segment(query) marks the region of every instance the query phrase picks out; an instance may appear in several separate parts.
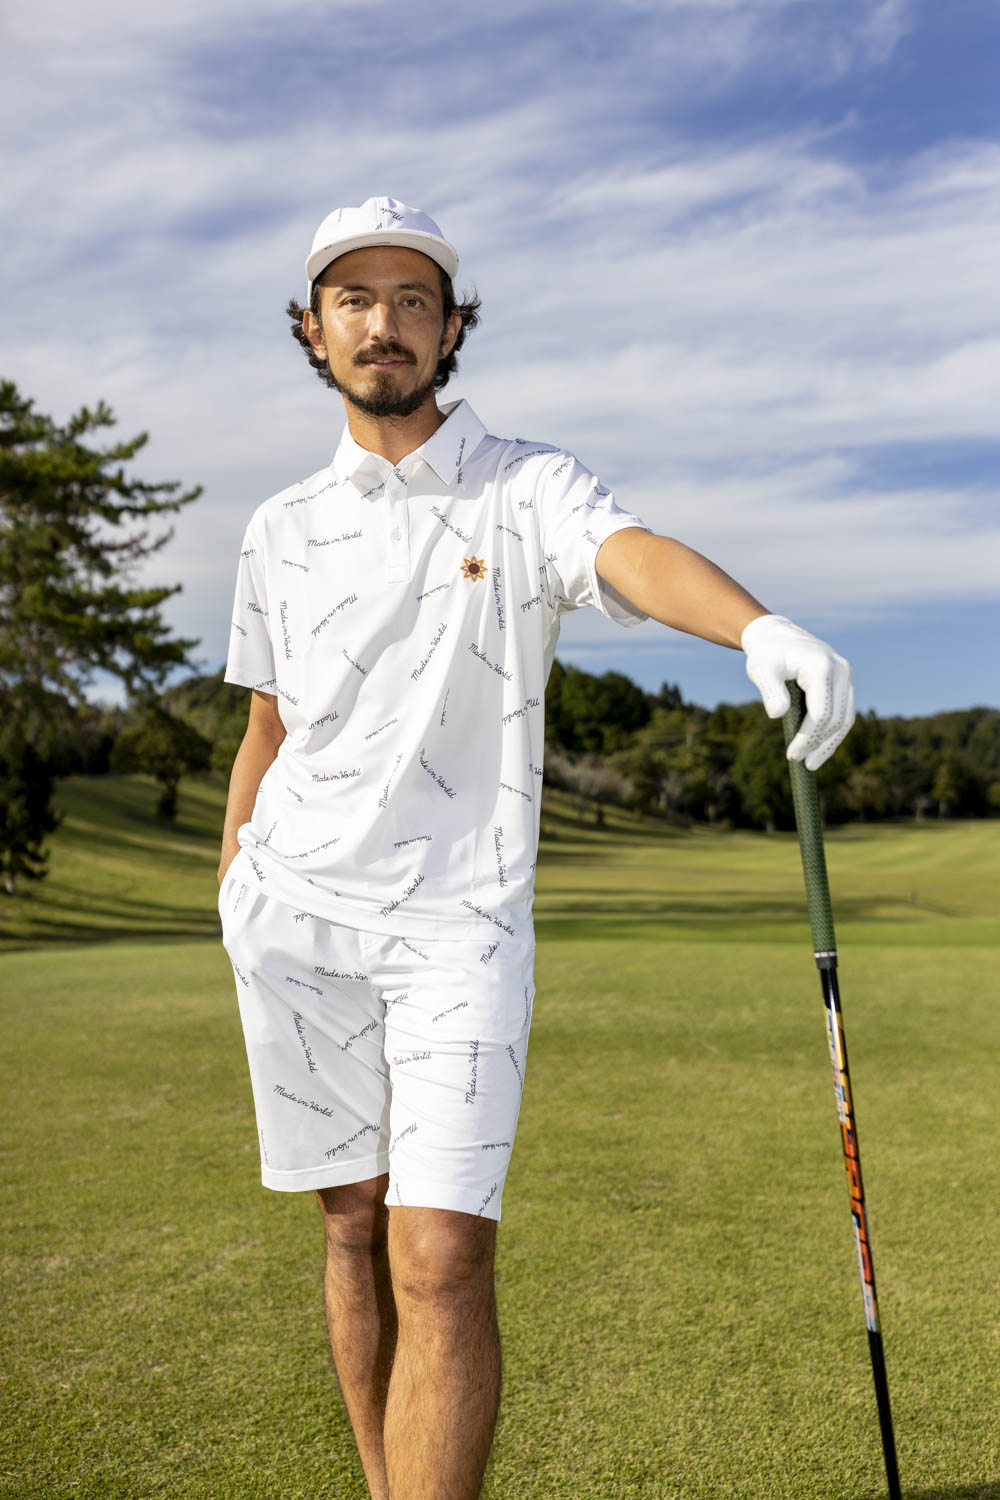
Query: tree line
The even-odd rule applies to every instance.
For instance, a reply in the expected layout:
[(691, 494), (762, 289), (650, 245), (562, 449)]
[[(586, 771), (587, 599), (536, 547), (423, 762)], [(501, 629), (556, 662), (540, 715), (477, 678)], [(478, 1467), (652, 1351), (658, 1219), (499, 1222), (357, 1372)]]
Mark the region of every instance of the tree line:
[[(623, 674), (611, 672), (595, 676), (555, 661), (546, 694), (547, 780), (603, 805), (613, 804), (680, 823), (703, 822), (769, 830), (795, 827), (780, 721), (768, 720), (758, 700), (708, 709), (684, 702), (679, 688), (665, 683), (656, 695), (644, 691)], [(860, 715), (846, 740), (816, 774), (822, 809), (826, 823), (926, 817), (983, 817), (1000, 815), (1000, 710), (986, 706), (916, 717)]]
[[(0, 893), (14, 894), (17, 878), (43, 879), (47, 864), (46, 836), (59, 826), (52, 793), (58, 776), (146, 771), (160, 784), (157, 814), (172, 823), (182, 775), (211, 768), (227, 776), (246, 727), (249, 690), (197, 671), (189, 653), (200, 641), (173, 637), (160, 606), (180, 588), (136, 584), (134, 570), (173, 536), (173, 527), (152, 538), (148, 522), (197, 500), (200, 486), (181, 493), (178, 481), (144, 482), (127, 468), (148, 436), (96, 447), (91, 436), (115, 422), (106, 405), (82, 409), (62, 425), (38, 411), (10, 380), (0, 380)], [(573, 793), (598, 821), (609, 804), (683, 824), (695, 821), (765, 829), (794, 826), (780, 724), (767, 719), (758, 700), (708, 709), (684, 702), (679, 688), (666, 683), (653, 695), (616, 671), (596, 675), (555, 662), (547, 685), (545, 781)], [(826, 821), (860, 819), (997, 816), (1000, 811), (1000, 710), (984, 707), (917, 718), (862, 716), (840, 749), (817, 773)], [(126, 689), (124, 708), (96, 707), (85, 696), (96, 668), (118, 677)], [(191, 674), (167, 687), (166, 679), (185, 667)]]
[[(764, 830), (795, 827), (780, 721), (768, 720), (758, 700), (707, 708), (684, 702), (679, 687), (665, 683), (654, 695), (616, 671), (595, 675), (555, 660), (546, 691), (545, 783), (575, 795), (584, 814), (602, 822), (604, 808), (615, 806), (684, 826), (696, 822)], [(1000, 709), (976, 707), (918, 717), (860, 715), (847, 739), (816, 775), (825, 822), (829, 824), (894, 819), (1000, 816)], [(228, 775), (247, 723), (249, 690), (223, 681), (222, 668), (214, 674), (192, 675), (162, 691), (154, 718), (146, 708), (84, 707), (75, 714), (72, 729), (53, 750), (56, 774), (145, 769), (162, 783), (160, 816), (172, 818), (180, 776), (207, 768)]]

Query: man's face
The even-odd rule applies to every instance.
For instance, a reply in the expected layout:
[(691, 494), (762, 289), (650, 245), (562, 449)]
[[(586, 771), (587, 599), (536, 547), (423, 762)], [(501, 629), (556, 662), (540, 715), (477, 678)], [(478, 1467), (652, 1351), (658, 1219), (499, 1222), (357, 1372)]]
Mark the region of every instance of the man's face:
[(332, 375), (345, 399), (374, 417), (409, 416), (430, 398), (439, 360), (449, 353), (461, 328), (461, 316), (454, 312), (445, 328), (440, 277), (436, 263), (420, 252), (392, 245), (353, 250), (333, 261), (320, 276), (320, 320), (307, 311), (302, 326), (315, 352), (326, 358)]

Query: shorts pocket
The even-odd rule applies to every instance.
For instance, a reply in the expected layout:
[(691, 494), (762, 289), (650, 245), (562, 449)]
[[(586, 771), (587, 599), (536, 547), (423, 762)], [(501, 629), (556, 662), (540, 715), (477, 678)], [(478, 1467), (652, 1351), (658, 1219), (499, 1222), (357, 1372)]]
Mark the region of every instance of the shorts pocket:
[(217, 901), (217, 908), (222, 916), (226, 908), (223, 905), (223, 899), (236, 873), (236, 868), (243, 856), (244, 850), (241, 845), (238, 851), (231, 861), (219, 885)]

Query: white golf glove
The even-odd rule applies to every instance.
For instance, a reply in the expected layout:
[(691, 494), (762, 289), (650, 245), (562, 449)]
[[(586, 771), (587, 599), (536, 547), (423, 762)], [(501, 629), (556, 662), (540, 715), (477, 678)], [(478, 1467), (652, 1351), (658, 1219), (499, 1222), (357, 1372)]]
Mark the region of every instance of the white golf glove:
[(742, 633), (741, 644), (746, 656), (746, 673), (761, 694), (766, 713), (772, 719), (784, 716), (791, 704), (786, 682), (796, 681), (805, 694), (806, 711), (799, 730), (787, 748), (788, 760), (804, 760), (807, 769), (814, 771), (825, 762), (850, 731), (855, 719), (853, 678), (850, 664), (826, 643), (779, 614), (766, 614), (751, 621)]

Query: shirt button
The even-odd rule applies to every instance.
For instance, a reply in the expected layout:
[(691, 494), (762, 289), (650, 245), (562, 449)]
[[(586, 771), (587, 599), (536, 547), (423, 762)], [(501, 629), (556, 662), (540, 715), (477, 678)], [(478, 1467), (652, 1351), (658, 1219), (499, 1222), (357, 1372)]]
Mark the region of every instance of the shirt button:
[(397, 527), (392, 530), (392, 539), (397, 542), (401, 539), (401, 530)]

